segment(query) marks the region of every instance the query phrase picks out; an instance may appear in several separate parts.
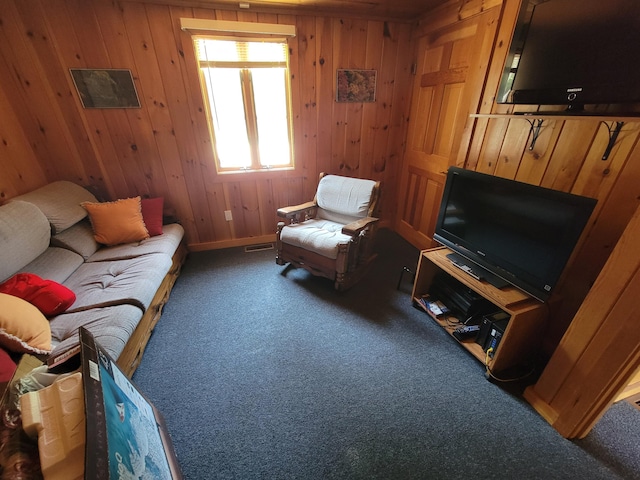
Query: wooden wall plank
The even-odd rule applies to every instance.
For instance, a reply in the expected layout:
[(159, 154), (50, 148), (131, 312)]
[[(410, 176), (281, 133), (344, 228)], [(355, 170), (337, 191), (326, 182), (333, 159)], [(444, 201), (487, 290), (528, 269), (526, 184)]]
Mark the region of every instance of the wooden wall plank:
[[(74, 32), (66, 42), (71, 47), (64, 50), (68, 61), (72, 61), (73, 44), (78, 41), (79, 47), (74, 54), (80, 62), (76, 66), (80, 68), (126, 68), (131, 70), (141, 104), (146, 106), (144, 93), (139, 82), (139, 77), (119, 10), (113, 11), (99, 22), (92, 4), (85, 2), (77, 2), (71, 10), (79, 15), (71, 15), (67, 9), (68, 28), (59, 32), (56, 38), (63, 38)], [(113, 142), (116, 155), (114, 159), (126, 182), (126, 196), (141, 195), (149, 195), (150, 191), (148, 178), (154, 177), (146, 159), (153, 154), (157, 155), (157, 146), (150, 140), (148, 130), (142, 116), (147, 114), (144, 109), (104, 109), (94, 115), (102, 115)], [(60, 13), (63, 8), (55, 8)], [(50, 11), (53, 16), (57, 13)]]
[[(342, 171), (347, 138), (346, 134), (347, 120), (347, 104), (340, 102), (335, 102), (335, 95), (332, 101), (333, 108), (332, 113), (332, 133), (331, 137), (332, 145), (332, 150), (331, 167), (328, 173), (337, 173)], [(348, 68), (348, 58), (343, 43), (349, 40), (349, 32), (348, 21), (340, 19), (333, 19), (333, 42), (332, 49), (333, 65), (335, 70), (340, 69)], [(334, 86), (335, 84), (335, 73), (334, 71)]]
[(518, 121), (510, 122), (505, 135), (497, 161), (494, 175), (510, 179), (514, 179), (519, 169), (521, 160), (528, 143), (530, 135), (528, 129)]
[(334, 25), (331, 19), (324, 17), (320, 18), (316, 17), (316, 65), (316, 81), (317, 97), (316, 101), (317, 125), (317, 144), (316, 167), (319, 172), (331, 172), (332, 142), (332, 115), (334, 100), (334, 92), (335, 72), (333, 50), (333, 31)]
[[(74, 106), (81, 121), (84, 129), (79, 132), (85, 134), (93, 150), (93, 155), (104, 177), (104, 186), (99, 182), (91, 182), (92, 187), (100, 198), (107, 199), (127, 197), (131, 191), (128, 186), (126, 178), (118, 160), (118, 155), (102, 109), (83, 109), (76, 88), (72, 86), (70, 91), (73, 101), (67, 103)], [(96, 62), (89, 66), (85, 61), (74, 28), (73, 24), (64, 2), (58, 0), (54, 2), (46, 2), (42, 4), (42, 10), (48, 24), (49, 37), (54, 45), (58, 62), (68, 68), (109, 67), (109, 63), (101, 63)], [(83, 156), (83, 163), (90, 163), (92, 156)], [(65, 74), (70, 77), (70, 73), (66, 70)], [(54, 30), (54, 25), (56, 33), (51, 34)]]
[(552, 120), (545, 120), (542, 126), (538, 137), (532, 149), (530, 147), (533, 140), (530, 132), (527, 141), (527, 146), (522, 159), (515, 179), (524, 182), (536, 185), (540, 184), (551, 159), (553, 149), (556, 144), (561, 131), (559, 122)]
[[(364, 108), (365, 103), (348, 103), (346, 110), (346, 137), (344, 157), (342, 163), (342, 169), (340, 173), (350, 176), (361, 176), (360, 157)], [(348, 52), (349, 59), (346, 68), (357, 69), (366, 69), (366, 62), (367, 24), (366, 20), (358, 19), (345, 20), (349, 25), (349, 32), (350, 36)]]
[(56, 107), (55, 95), (38, 60), (37, 56), (28, 40), (29, 32), (25, 29), (13, 2), (1, 2), (0, 7), (0, 43), (3, 47), (1, 53), (7, 67), (0, 70), (0, 82), (6, 86), (7, 97), (12, 104), (13, 110), (19, 117), (20, 124), (47, 175), (47, 179), (62, 178), (69, 180), (83, 182), (83, 174), (75, 168), (77, 164), (66, 160), (73, 158), (77, 153), (68, 142), (69, 138), (64, 127), (64, 121)]
[[(320, 170), (382, 180), (382, 218), (389, 225), (395, 213), (396, 185), (402, 158), (411, 81), (411, 25), (316, 15), (268, 14), (240, 11), (94, 0), (8, 0), (0, 5), (0, 58), (2, 91), (11, 108), (0, 123), (17, 120), (18, 130), (10, 134), (26, 140), (11, 143), (13, 157), (33, 159), (19, 166), (10, 160), (5, 171), (27, 176), (29, 181), (20, 180), (17, 174), (4, 174), (2, 188), (7, 199), (28, 190), (34, 185), (63, 178), (90, 185), (103, 200), (134, 195), (163, 195), (168, 209), (174, 212), (187, 231), (187, 241), (201, 249), (273, 235), (276, 203), (280, 195), (274, 188), (294, 188), (290, 196), (300, 202), (314, 197)], [(299, 35), (290, 40), (296, 169), (277, 172), (221, 175), (215, 171), (214, 155), (190, 35), (178, 29), (180, 17), (286, 23), (298, 26)], [(130, 68), (141, 100), (141, 109), (83, 110), (68, 72), (69, 68)], [(344, 67), (373, 68), (379, 72), (379, 101), (365, 105), (335, 103), (335, 69)], [(225, 221), (223, 212), (241, 205), (257, 208), (255, 215), (235, 215), (232, 222)]]
[[(162, 192), (164, 196), (171, 190), (179, 217), (184, 218), (189, 225), (193, 225), (197, 230), (193, 232), (194, 238), (208, 238), (216, 234), (215, 223), (202, 220), (195, 222), (195, 218), (206, 219), (212, 216), (201, 166), (196, 160), (199, 156), (198, 145), (189, 110), (189, 97), (183, 82), (184, 75), (181, 69), (180, 55), (175, 40), (176, 32), (179, 28), (179, 22), (172, 18), (169, 9), (148, 8), (146, 13), (149, 20), (150, 31), (158, 60), (159, 76), (164, 87), (167, 108), (161, 108), (158, 120), (159, 126), (154, 128), (155, 133), (162, 127), (162, 143), (159, 143), (162, 164), (165, 170), (168, 192)], [(192, 173), (185, 176), (185, 168), (189, 168)], [(156, 133), (156, 139), (161, 134)]]
[(381, 185), (381, 218), (386, 219), (395, 219), (397, 215), (397, 209), (398, 201), (396, 191), (400, 182), (403, 157), (405, 152), (408, 123), (410, 112), (410, 102), (414, 77), (411, 73), (415, 55), (415, 48), (411, 41), (410, 31), (400, 26), (387, 23), (385, 33), (385, 44), (390, 43), (390, 52), (395, 47), (395, 54), (385, 56), (385, 63), (394, 64), (390, 60), (395, 59), (394, 71), (392, 85), (391, 101), (388, 105), (390, 122), (388, 127), (387, 148), (385, 156), (376, 167), (374, 171), (379, 175), (383, 174), (384, 181)]
[[(298, 155), (297, 160), (300, 164), (303, 172), (313, 172), (315, 168), (314, 160), (317, 147), (317, 132), (318, 126), (317, 109), (318, 101), (316, 89), (316, 75), (299, 75), (297, 84), (298, 88), (299, 102), (298, 106), (300, 127), (300, 135), (296, 136), (296, 144)], [(314, 71), (317, 59), (316, 50), (316, 23), (314, 17), (299, 17), (297, 23), (297, 71)]]
[[(206, 232), (199, 236), (203, 243), (215, 241), (226, 241), (232, 238), (232, 223), (225, 220), (224, 212), (228, 207), (215, 167), (213, 147), (206, 118), (206, 110), (201, 91), (197, 69), (190, 67), (196, 64), (195, 54), (191, 36), (179, 29), (180, 18), (190, 18), (217, 19), (215, 10), (196, 10), (172, 7), (171, 14), (173, 26), (173, 35), (176, 45), (184, 89), (187, 97), (188, 123), (175, 130), (180, 133), (178, 140), (187, 155), (181, 157), (182, 166), (192, 207), (192, 215), (197, 224), (211, 223), (207, 228), (213, 229), (213, 234)], [(189, 134), (194, 136), (194, 145), (184, 145), (190, 141)]]
[[(242, 237), (259, 237), (263, 232), (263, 225), (261, 221), (259, 207), (260, 207), (259, 194), (259, 189), (257, 183), (264, 183), (255, 181), (248, 181), (239, 183), (241, 199), (241, 209), (240, 213), (243, 218), (243, 223), (245, 224), (246, 232), (242, 234)], [(271, 228), (275, 228), (274, 224)]]
[(607, 160), (602, 158), (609, 141), (609, 133), (604, 124), (600, 124), (596, 132), (596, 136), (585, 161), (577, 177), (572, 190), (573, 193), (603, 199), (608, 195), (614, 181), (618, 177), (638, 139), (640, 126), (638, 122), (626, 123), (617, 139)]
[(99, 191), (112, 191), (112, 187), (103, 165), (97, 157), (96, 150), (91, 143), (91, 137), (84, 134), (87, 126), (75, 100), (77, 96), (69, 71), (61, 66), (59, 55), (55, 43), (55, 38), (50, 37), (48, 33), (50, 29), (48, 19), (43, 10), (34, 0), (30, 0), (17, 5), (22, 21), (29, 32), (28, 37), (47, 77), (47, 81), (56, 95), (56, 105), (64, 119), (64, 126), (69, 135), (70, 145), (74, 146), (77, 153), (68, 158), (57, 160), (61, 162), (69, 162), (74, 170), (82, 173), (83, 182)]
[(381, 109), (375, 104), (383, 102), (380, 96), (381, 90), (379, 88), (381, 60), (381, 54), (383, 46), (384, 34), (384, 24), (380, 22), (367, 21), (366, 35), (364, 68), (370, 70), (376, 71), (376, 102), (369, 102), (362, 104), (362, 117), (360, 137), (360, 144), (358, 164), (360, 165), (359, 176), (366, 178), (373, 178), (374, 162), (372, 161), (373, 157), (373, 150), (376, 132), (379, 130), (378, 119), (376, 115), (377, 111), (384, 112), (385, 110), (384, 105)]
[(541, 185), (548, 188), (565, 191), (570, 191), (581, 168), (596, 131), (596, 126), (591, 122), (569, 120), (564, 122), (558, 142), (554, 152), (554, 162), (551, 162), (542, 180)]
[(4, 199), (16, 196), (23, 191), (28, 191), (39, 187), (47, 183), (45, 171), (41, 167), (35, 154), (31, 148), (15, 114), (4, 90), (0, 87), (0, 109), (4, 114), (0, 116), (0, 172), (0, 204)]
[[(391, 113), (393, 100), (393, 82), (396, 77), (395, 66), (389, 62), (385, 62), (386, 58), (398, 58), (398, 48), (399, 40), (393, 38), (397, 31), (392, 31), (392, 27), (386, 22), (382, 24), (381, 38), (380, 57), (376, 61), (378, 73), (377, 78), (377, 84), (376, 101), (383, 107), (375, 109), (375, 120), (370, 133), (366, 140), (367, 144), (363, 155), (371, 158), (362, 158), (362, 163), (370, 166), (369, 177), (384, 172), (388, 164), (387, 154), (391, 129)], [(390, 199), (385, 198), (380, 201), (383, 209)], [(376, 54), (373, 48), (370, 57)]]

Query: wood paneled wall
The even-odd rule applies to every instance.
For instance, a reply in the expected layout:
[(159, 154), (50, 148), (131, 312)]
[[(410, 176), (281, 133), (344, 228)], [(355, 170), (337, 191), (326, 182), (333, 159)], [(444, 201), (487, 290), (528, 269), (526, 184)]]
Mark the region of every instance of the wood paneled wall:
[[(382, 181), (381, 218), (389, 223), (395, 212), (396, 186), (404, 144), (411, 80), (411, 25), (346, 18), (282, 15), (174, 7), (123, 1), (85, 0), (5, 0), (0, 6), (0, 202), (55, 180), (66, 179), (91, 187), (100, 198), (111, 199), (137, 195), (166, 197), (167, 213), (173, 213), (185, 227), (189, 244), (197, 249), (270, 241), (276, 228), (276, 208), (312, 199), (321, 171)], [(290, 41), (294, 126), (295, 171), (220, 175), (216, 173), (190, 36), (179, 28), (180, 17), (296, 24), (297, 36)], [(131, 69), (142, 107), (138, 109), (82, 109), (68, 68), (122, 68)], [(336, 68), (374, 69), (378, 71), (376, 103), (335, 103)], [(233, 221), (225, 221), (224, 210), (232, 211)]]
[[(627, 119), (608, 159), (601, 160), (609, 139), (609, 128), (618, 118), (610, 116), (574, 119), (546, 117), (534, 146), (531, 150), (532, 131), (526, 119), (509, 117), (475, 118), (468, 114), (507, 114), (513, 112), (513, 106), (498, 105), (494, 101), (519, 8), (520, 0), (491, 1), (491, 7), (500, 9), (500, 22), (495, 32), (490, 53), (482, 52), (490, 66), (485, 77), (465, 84), (464, 89), (480, 90), (479, 98), (454, 108), (465, 113), (460, 144), (455, 157), (450, 155), (445, 166), (440, 158), (432, 161), (428, 155), (410, 164), (412, 143), (408, 144), (402, 175), (407, 182), (399, 187), (399, 205), (404, 207), (402, 221), (416, 232), (402, 234), (422, 249), (432, 246), (431, 237), (441, 194), (439, 183), (444, 169), (450, 164), (532, 184), (596, 198), (598, 205), (569, 265), (549, 304), (550, 314), (549, 330), (545, 340), (545, 350), (549, 354), (553, 351), (594, 282), (640, 202), (640, 122)], [(479, 2), (450, 2), (422, 19), (415, 35), (430, 41), (445, 32), (462, 30), (469, 18), (459, 14), (466, 11), (471, 15), (481, 15), (484, 10), (471, 8)], [(519, 110), (534, 111), (536, 106)], [(452, 110), (441, 109), (441, 116)], [(414, 129), (411, 116), (409, 132)]]

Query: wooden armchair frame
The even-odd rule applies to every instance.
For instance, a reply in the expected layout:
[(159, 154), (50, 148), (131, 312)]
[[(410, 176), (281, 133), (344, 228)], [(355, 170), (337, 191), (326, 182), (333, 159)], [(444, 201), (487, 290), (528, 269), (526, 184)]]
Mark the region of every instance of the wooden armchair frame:
[[(285, 220), (277, 223), (276, 251), (276, 263), (280, 265), (288, 264), (297, 268), (303, 268), (314, 275), (325, 277), (334, 281), (335, 290), (344, 291), (351, 287), (365, 275), (367, 268), (376, 257), (373, 250), (373, 241), (379, 219), (373, 216), (380, 195), (380, 182), (376, 182), (373, 188), (366, 217), (343, 226), (342, 233), (351, 237), (349, 242), (339, 244), (337, 258), (333, 259), (299, 247), (282, 242), (281, 233), (285, 225), (299, 223), (315, 218), (318, 210), (317, 198), (299, 205), (285, 207), (277, 209), (277, 215)], [(321, 172), (320, 180), (326, 175)]]

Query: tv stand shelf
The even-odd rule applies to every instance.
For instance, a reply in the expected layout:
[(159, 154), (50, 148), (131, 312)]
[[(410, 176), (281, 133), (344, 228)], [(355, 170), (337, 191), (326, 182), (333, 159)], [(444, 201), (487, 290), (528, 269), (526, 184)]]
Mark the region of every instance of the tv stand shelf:
[[(493, 358), (489, 358), (488, 366), (494, 374), (524, 364), (533, 358), (546, 325), (547, 309), (545, 304), (512, 286), (499, 289), (482, 280), (477, 280), (452, 264), (446, 256), (452, 251), (445, 246), (421, 251), (412, 293), (412, 300), (417, 307), (419, 299), (428, 293), (438, 273), (443, 272), (451, 276), (489, 301), (499, 309), (510, 315), (510, 320)], [(453, 336), (453, 332), (460, 324), (456, 318), (438, 318), (428, 315), (449, 333), (451, 337), (485, 365), (487, 356), (482, 347), (470, 339), (460, 341)]]

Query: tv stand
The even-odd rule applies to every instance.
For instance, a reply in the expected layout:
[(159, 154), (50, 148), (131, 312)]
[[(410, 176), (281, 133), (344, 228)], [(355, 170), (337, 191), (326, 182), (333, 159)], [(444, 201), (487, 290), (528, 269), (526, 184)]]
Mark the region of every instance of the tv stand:
[(510, 283), (480, 266), (460, 255), (454, 252), (446, 255), (452, 264), (477, 280), (485, 280), (496, 288), (501, 289), (507, 287)]
[(493, 304), (498, 312), (500, 309), (511, 316), (498, 347), (491, 358), (473, 338), (458, 339), (454, 335), (454, 331), (465, 320), (455, 318), (450, 315), (446, 317), (438, 316), (425, 312), (432, 319), (449, 333), (451, 337), (480, 361), (489, 367), (494, 374), (515, 367), (521, 366), (534, 358), (546, 327), (547, 313), (546, 305), (511, 285), (501, 288), (496, 288), (484, 279), (476, 279), (454, 265), (448, 257), (453, 252), (445, 246), (421, 251), (412, 292), (412, 303), (418, 308), (424, 311), (419, 305), (419, 300), (427, 295), (439, 274), (443, 273), (454, 278)]

